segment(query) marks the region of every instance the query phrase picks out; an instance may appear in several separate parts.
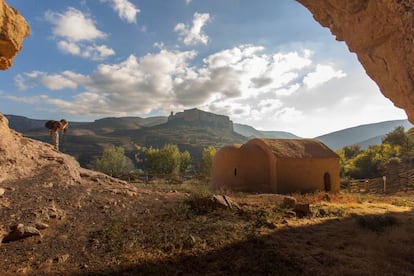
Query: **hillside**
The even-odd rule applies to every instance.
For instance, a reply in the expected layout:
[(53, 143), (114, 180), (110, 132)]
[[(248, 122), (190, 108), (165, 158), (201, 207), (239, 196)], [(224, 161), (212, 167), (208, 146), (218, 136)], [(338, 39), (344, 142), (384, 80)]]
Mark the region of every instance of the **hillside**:
[[(245, 142), (247, 138), (233, 131), (233, 124), (227, 117), (193, 109), (187, 112), (177, 113), (178, 118), (156, 117), (143, 118), (135, 117), (107, 118), (100, 119), (93, 122), (70, 122), (69, 129), (66, 135), (61, 135), (61, 150), (75, 157), (83, 167), (87, 166), (90, 162), (101, 155), (104, 148), (110, 145), (125, 147), (126, 155), (133, 159), (136, 152), (134, 144), (144, 147), (161, 147), (166, 144), (177, 144), (181, 151), (188, 150), (196, 163), (200, 159), (203, 148), (213, 145), (218, 148), (225, 145)], [(19, 116), (7, 115), (11, 126), (21, 131), (27, 136), (50, 144), (50, 138), (47, 130), (44, 126), (45, 120), (34, 120)], [(185, 119), (181, 118), (185, 114)]]
[(235, 123), (233, 127), (234, 127), (234, 131), (250, 139), (253, 138), (262, 138), (281, 139), (296, 139), (301, 138), (291, 133), (282, 131), (264, 131), (258, 130), (248, 125)]
[[(51, 145), (27, 138), (7, 127), (7, 119), (0, 114), (0, 211), (0, 275), (228, 275), (380, 275), (398, 273), (408, 276), (414, 272), (413, 258), (414, 246), (406, 240), (413, 240), (413, 194), (408, 192), (387, 196), (379, 195), (325, 194), (284, 196), (265, 194), (231, 194), (226, 196), (227, 205), (219, 205), (211, 190), (208, 183), (197, 181), (171, 185), (160, 182), (133, 185), (102, 174), (81, 168), (73, 157), (53, 150)], [(170, 131), (178, 126), (166, 124), (150, 128), (153, 132)], [(309, 212), (304, 216), (296, 208), (309, 205)]]
[[(134, 144), (149, 147), (160, 147), (168, 143), (177, 144), (181, 150), (188, 150), (195, 159), (199, 159), (203, 148), (212, 145), (218, 148), (224, 145), (242, 143), (252, 138), (274, 138), (281, 139), (300, 138), (291, 133), (282, 131), (260, 131), (250, 126), (231, 122), (228, 117), (194, 109), (184, 112), (180, 112), (169, 118), (163, 116), (143, 118), (136, 117), (105, 118), (89, 122), (70, 122), (69, 130), (62, 142), (62, 151), (70, 154), (78, 160), (83, 167), (101, 154), (104, 147), (111, 145), (121, 146), (125, 148), (128, 156), (132, 159), (135, 153)], [(380, 144), (383, 136), (399, 126), (403, 126), (407, 129), (413, 126), (406, 120), (396, 120), (378, 123), (363, 125), (334, 132), (315, 138), (320, 140), (333, 149), (341, 148), (347, 145), (359, 144), (363, 148), (376, 144)], [(44, 127), (45, 120), (37, 120), (15, 115), (6, 115), (10, 123), (10, 127), (21, 132), (30, 137), (49, 143), (50, 139), (47, 131)]]
[(388, 121), (370, 124), (362, 125), (334, 132), (324, 135), (316, 137), (316, 138), (324, 143), (333, 150), (338, 149), (348, 145), (360, 144), (364, 149), (370, 145), (379, 144), (381, 143), (381, 138), (388, 133), (392, 131), (397, 127), (402, 126), (407, 130), (413, 126), (408, 120), (391, 120), (393, 121)]
[[(7, 119), (0, 114), (0, 205), (0, 275), (366, 275), (389, 275), (394, 274), (409, 275), (414, 272), (412, 257), (414, 251), (413, 238), (413, 195), (409, 193), (387, 196), (377, 195), (325, 194), (284, 196), (265, 194), (235, 194), (230, 196), (213, 195), (209, 188), (209, 183), (190, 182), (177, 185), (167, 185), (161, 182), (133, 185), (80, 167), (73, 157), (56, 151), (48, 144), (27, 138), (7, 127)], [(305, 217), (298, 211), (310, 205)], [(223, 199), (221, 204), (217, 203), (219, 198)]]

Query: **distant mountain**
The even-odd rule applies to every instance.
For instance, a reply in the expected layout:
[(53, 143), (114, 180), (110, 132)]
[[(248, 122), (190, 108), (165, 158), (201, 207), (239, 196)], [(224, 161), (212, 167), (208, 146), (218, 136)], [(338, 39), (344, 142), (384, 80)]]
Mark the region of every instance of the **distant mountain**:
[(22, 133), (26, 132), (26, 131), (38, 128), (43, 128), (45, 123), (48, 120), (43, 120), (31, 119), (23, 116), (11, 115), (5, 115), (6, 117), (9, 121), (9, 126), (10, 128)]
[[(89, 122), (70, 122), (69, 131), (62, 139), (61, 150), (72, 155), (84, 166), (97, 157), (101, 155), (103, 148), (109, 145), (121, 146), (125, 148), (127, 155), (133, 159), (136, 152), (135, 145), (150, 147), (161, 147), (168, 143), (177, 144), (181, 150), (188, 150), (195, 159), (199, 159), (203, 148), (212, 145), (218, 148), (224, 145), (233, 144), (241, 144), (252, 138), (296, 139), (301, 138), (291, 133), (280, 131), (260, 131), (250, 126), (241, 124), (234, 124), (227, 116), (219, 115), (195, 109), (190, 109), (166, 117), (162, 116), (145, 118), (135, 117), (105, 118)], [(396, 120), (358, 126), (315, 137), (334, 150), (349, 145), (358, 144), (363, 148), (376, 144), (380, 144), (383, 137), (397, 127), (402, 126), (407, 130), (414, 125), (405, 120)], [(9, 127), (28, 136), (49, 143), (50, 139), (47, 129), (43, 126), (46, 120), (39, 120), (13, 115), (6, 115), (9, 121)]]
[(388, 133), (392, 131), (397, 127), (402, 126), (407, 130), (414, 126), (407, 120), (391, 120), (393, 121), (388, 121), (377, 123), (362, 125), (334, 132), (324, 135), (316, 137), (316, 138), (324, 143), (332, 149), (336, 149), (343, 148), (344, 146), (357, 144), (361, 146), (362, 148), (366, 148), (370, 145), (381, 144), (381, 139)]
[[(166, 117), (157, 117), (143, 118), (135, 117), (105, 118), (90, 122), (70, 122), (69, 128), (66, 134), (61, 136), (61, 150), (74, 156), (83, 167), (102, 154), (103, 148), (109, 145), (122, 146), (132, 160), (136, 151), (135, 144), (144, 147), (161, 147), (167, 144), (177, 144), (181, 151), (188, 150), (195, 161), (201, 157), (202, 149), (211, 145), (218, 148), (228, 144), (240, 144), (246, 142), (247, 138), (233, 131), (233, 124), (228, 117), (207, 112), (196, 109), (192, 109)], [(46, 120), (35, 120), (20, 116), (6, 115), (9, 120), (9, 126), (29, 137), (49, 143), (50, 139), (47, 129), (43, 126)]]
[(261, 138), (282, 139), (297, 139), (301, 137), (299, 137), (291, 133), (282, 131), (263, 131), (257, 130), (254, 128), (248, 125), (240, 124), (235, 123), (233, 126), (235, 132), (236, 132), (246, 137), (251, 138)]

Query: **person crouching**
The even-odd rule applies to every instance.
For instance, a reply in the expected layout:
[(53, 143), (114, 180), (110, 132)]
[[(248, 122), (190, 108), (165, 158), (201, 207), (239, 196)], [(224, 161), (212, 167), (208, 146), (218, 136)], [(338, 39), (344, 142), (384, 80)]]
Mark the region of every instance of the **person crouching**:
[(62, 119), (59, 121), (50, 120), (45, 123), (45, 127), (49, 129), (49, 133), (52, 140), (53, 145), (56, 150), (59, 151), (59, 131), (63, 131), (65, 134), (69, 123), (64, 119)]

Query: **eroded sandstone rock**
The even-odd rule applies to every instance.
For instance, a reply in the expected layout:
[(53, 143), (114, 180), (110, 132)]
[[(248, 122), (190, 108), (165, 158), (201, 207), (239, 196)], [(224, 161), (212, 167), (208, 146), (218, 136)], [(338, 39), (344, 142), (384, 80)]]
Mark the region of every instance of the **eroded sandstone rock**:
[(21, 49), (23, 40), (30, 34), (30, 29), (27, 23), (24, 18), (20, 15), (18, 11), (8, 5), (4, 0), (0, 0), (0, 70), (5, 70), (12, 66), (13, 59)]
[(296, 0), (310, 10), (316, 20), (323, 26), (329, 28), (337, 40), (346, 42), (350, 51), (355, 53), (368, 74), (377, 84), (383, 94), (397, 106), (405, 110), (411, 122), (414, 122), (414, 60), (412, 55), (414, 48), (414, 0), (402, 0), (398, 1), (380, 0), (321, 0), (317, 1), (311, 0)]
[(41, 236), (41, 234), (39, 230), (34, 227), (25, 225), (20, 223), (20, 224), (13, 225), (10, 232), (3, 238), (2, 242), (5, 243), (11, 242), (26, 238), (33, 236)]

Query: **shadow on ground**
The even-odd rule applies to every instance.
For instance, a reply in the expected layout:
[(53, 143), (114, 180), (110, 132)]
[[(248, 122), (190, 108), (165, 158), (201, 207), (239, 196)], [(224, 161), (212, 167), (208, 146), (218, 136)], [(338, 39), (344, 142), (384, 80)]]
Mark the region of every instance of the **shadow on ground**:
[(249, 239), (207, 253), (203, 252), (198, 255), (183, 255), (159, 261), (104, 267), (98, 270), (86, 272), (81, 275), (414, 275), (414, 263), (411, 258), (414, 254), (414, 211), (401, 213), (388, 213), (381, 215), (353, 216), (339, 219), (335, 218), (327, 220), (321, 223), (298, 227), (285, 226), (281, 228), (277, 228), (270, 234), (264, 236), (254, 235)]

